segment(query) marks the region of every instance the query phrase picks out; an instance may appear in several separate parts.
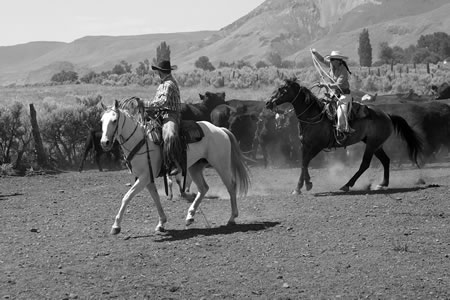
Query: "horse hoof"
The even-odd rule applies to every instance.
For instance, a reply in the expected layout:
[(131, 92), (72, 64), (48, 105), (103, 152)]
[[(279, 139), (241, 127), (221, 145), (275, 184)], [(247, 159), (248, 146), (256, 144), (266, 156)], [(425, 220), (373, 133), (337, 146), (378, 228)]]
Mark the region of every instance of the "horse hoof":
[(234, 221), (228, 221), (227, 224), (227, 226), (236, 226), (236, 222)]
[(344, 192), (348, 192), (349, 191), (349, 187), (346, 185), (345, 185), (339, 189)]
[(187, 227), (193, 224), (194, 223), (194, 219), (192, 217), (191, 219), (187, 219), (185, 224), (186, 226)]
[(381, 185), (377, 185), (374, 190), (378, 190), (376, 191), (381, 190), (387, 190), (388, 187), (386, 186)]
[(158, 226), (155, 228), (155, 232), (158, 233), (164, 233), (165, 232), (165, 228), (162, 226)]
[(293, 190), (291, 194), (294, 195), (301, 195), (301, 191), (296, 189), (294, 190)]
[(306, 190), (309, 191), (312, 189), (313, 185), (312, 183), (306, 183), (305, 186), (306, 186)]
[(113, 227), (111, 230), (110, 234), (112, 235), (116, 235), (120, 233), (121, 232), (121, 228), (119, 227)]

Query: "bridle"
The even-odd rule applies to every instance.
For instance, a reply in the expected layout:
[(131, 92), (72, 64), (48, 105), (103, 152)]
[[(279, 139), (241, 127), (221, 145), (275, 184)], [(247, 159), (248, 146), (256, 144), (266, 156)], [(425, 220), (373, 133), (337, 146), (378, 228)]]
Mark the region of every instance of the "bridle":
[[(326, 110), (323, 110), (318, 114), (315, 116), (310, 118), (310, 119), (314, 119), (320, 116), (320, 119), (317, 121), (310, 121), (302, 119), (301, 116), (302, 116), (311, 108), (314, 103), (314, 101), (310, 101), (312, 102), (301, 112), (297, 114), (296, 113), (297, 118), (299, 121), (300, 122), (308, 124), (316, 124), (321, 122), (323, 118), (324, 112)], [(289, 103), (290, 103), (293, 105), (295, 101), (297, 101), (298, 98), (302, 90), (302, 87), (299, 85), (298, 84), (299, 88), (298, 92), (296, 95)], [(276, 99), (273, 99), (271, 102), (276, 105), (278, 104), (274, 102), (277, 100)], [(289, 110), (288, 112), (292, 111), (293, 110)]]
[[(118, 130), (120, 123), (120, 119), (121, 113), (119, 109), (110, 108), (110, 109), (105, 112), (112, 111), (116, 113), (117, 115), (117, 123), (112, 135), (113, 139), (113, 143), (116, 138), (118, 139), (119, 145), (126, 149), (128, 152), (129, 150), (124, 146), (125, 142), (126, 144), (134, 134), (139, 126), (137, 123), (132, 133), (126, 138), (125, 138), (121, 135), (122, 134), (118, 135)], [(127, 118), (123, 118), (123, 122), (121, 128), (122, 130), (125, 126)]]

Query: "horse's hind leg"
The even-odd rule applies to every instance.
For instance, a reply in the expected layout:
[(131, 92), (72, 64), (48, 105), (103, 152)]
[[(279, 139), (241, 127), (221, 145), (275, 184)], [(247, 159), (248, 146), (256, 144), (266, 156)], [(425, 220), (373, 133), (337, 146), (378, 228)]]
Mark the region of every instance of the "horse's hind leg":
[(121, 206), (118, 213), (115, 218), (115, 221), (113, 225), (111, 230), (111, 234), (116, 234), (120, 233), (121, 229), (121, 221), (122, 221), (125, 210), (132, 198), (141, 191), (145, 187), (145, 183), (140, 179), (138, 178), (133, 185), (124, 196), (122, 200)]
[(197, 186), (198, 192), (194, 200), (188, 210), (188, 213), (186, 219), (186, 226), (191, 225), (194, 221), (194, 216), (202, 200), (209, 189), (209, 187), (204, 178), (203, 174), (203, 170), (207, 164), (207, 163), (199, 161), (190, 167), (189, 170), (192, 180)]
[(186, 175), (186, 181), (185, 190), (183, 191), (184, 178), (181, 174), (177, 174), (176, 177), (176, 181), (179, 187), (179, 191), (182, 198), (187, 200), (189, 201), (195, 198), (195, 194), (194, 193), (190, 193), (190, 188), (192, 181), (192, 180), (188, 171)]
[(353, 187), (358, 178), (369, 168), (372, 157), (374, 152), (366, 146), (366, 148), (364, 152), (362, 161), (358, 170), (354, 175), (344, 186), (339, 189), (346, 192), (349, 191), (349, 187)]
[(231, 211), (231, 215), (229, 220), (226, 225), (234, 225), (236, 224), (235, 220), (238, 216), (239, 215), (238, 211), (237, 202), (237, 185), (233, 175), (231, 168), (221, 167), (223, 168), (218, 168), (216, 169), (220, 176), (223, 182), (226, 187), (230, 197)]
[(388, 187), (389, 183), (389, 172), (390, 160), (384, 150), (381, 147), (374, 152), (375, 156), (379, 159), (382, 164), (384, 169), (383, 180), (380, 184), (377, 185), (375, 189), (378, 190), (383, 189)]

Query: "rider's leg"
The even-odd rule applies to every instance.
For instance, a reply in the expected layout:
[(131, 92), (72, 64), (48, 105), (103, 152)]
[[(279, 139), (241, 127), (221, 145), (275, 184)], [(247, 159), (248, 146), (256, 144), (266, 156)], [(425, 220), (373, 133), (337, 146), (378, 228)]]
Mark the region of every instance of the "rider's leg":
[(172, 176), (182, 172), (182, 168), (179, 159), (181, 156), (182, 149), (180, 141), (178, 134), (179, 130), (177, 122), (171, 118), (169, 118), (164, 121), (162, 131), (164, 143), (164, 147), (163, 152), (164, 162), (168, 172)]
[(353, 130), (349, 125), (348, 120), (348, 110), (349, 104), (345, 96), (341, 96), (340, 100), (338, 103), (337, 113), (338, 117), (338, 130), (346, 133), (350, 133), (354, 132), (354, 128)]

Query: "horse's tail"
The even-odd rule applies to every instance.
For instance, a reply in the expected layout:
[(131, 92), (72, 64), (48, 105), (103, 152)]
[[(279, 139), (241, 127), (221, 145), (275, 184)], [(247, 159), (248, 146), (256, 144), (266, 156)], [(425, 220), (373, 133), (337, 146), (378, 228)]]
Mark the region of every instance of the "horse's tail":
[(234, 135), (227, 128), (221, 127), (222, 130), (226, 133), (230, 140), (231, 144), (231, 157), (232, 171), (235, 175), (236, 185), (238, 190), (241, 195), (246, 195), (250, 184), (250, 180), (248, 168), (245, 162), (245, 158), (240, 149), (237, 141)]
[(394, 115), (388, 114), (391, 120), (397, 133), (406, 141), (408, 150), (409, 158), (419, 167), (420, 167), (417, 159), (419, 155), (422, 155), (423, 151), (423, 144), (422, 140), (418, 134), (412, 129), (405, 119), (398, 115)]

